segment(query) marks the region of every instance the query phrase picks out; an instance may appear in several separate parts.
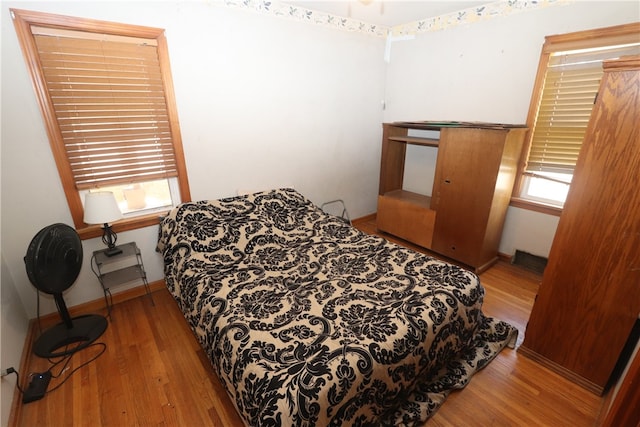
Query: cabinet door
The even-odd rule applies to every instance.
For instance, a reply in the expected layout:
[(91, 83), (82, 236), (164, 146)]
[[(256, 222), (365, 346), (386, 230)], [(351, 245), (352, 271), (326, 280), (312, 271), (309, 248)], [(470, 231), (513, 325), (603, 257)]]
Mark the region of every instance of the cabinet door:
[(432, 206), (437, 212), (432, 246), (434, 251), (475, 267), (481, 266), (486, 261), (480, 259), (504, 147), (505, 137), (508, 131), (496, 130), (456, 128), (457, 129), (442, 129), (435, 175), (432, 199)]
[[(541, 286), (531, 314), (522, 350), (550, 361), (549, 366), (578, 376), (576, 381), (599, 393), (603, 391), (640, 311), (640, 191), (638, 185), (640, 170), (640, 71), (634, 70), (606, 71), (602, 80), (597, 102), (594, 107), (575, 171), (573, 181), (558, 226)], [(640, 56), (635, 65), (640, 68)]]

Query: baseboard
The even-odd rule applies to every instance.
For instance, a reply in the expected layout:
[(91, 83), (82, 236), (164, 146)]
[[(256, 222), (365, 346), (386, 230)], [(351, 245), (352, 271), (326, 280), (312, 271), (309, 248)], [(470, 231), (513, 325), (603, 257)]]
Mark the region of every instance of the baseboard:
[(511, 263), (513, 258), (513, 256), (511, 255), (499, 252), (498, 253), (498, 259), (507, 263)]
[(476, 268), (471, 267), (471, 268), (475, 273), (479, 275), (487, 270), (491, 267), (497, 262), (499, 261), (499, 257), (497, 256), (491, 259), (484, 264), (479, 266)]
[(602, 396), (604, 392), (604, 388), (577, 374), (549, 359), (522, 345), (518, 348), (518, 352), (541, 365), (580, 386), (599, 396)]
[(376, 213), (374, 213), (358, 218), (354, 219), (351, 221), (353, 225), (355, 225), (368, 222), (376, 219)]
[[(68, 308), (70, 316), (74, 317), (85, 314), (91, 314), (106, 309), (106, 303), (103, 297)], [(113, 304), (123, 302), (146, 294), (145, 286), (141, 285), (136, 287), (119, 292), (112, 295)], [(39, 322), (43, 329), (61, 322), (59, 313), (55, 312), (46, 315), (40, 316)], [(164, 279), (153, 282), (149, 283), (150, 292), (154, 292), (165, 287)], [(37, 319), (31, 319), (31, 322), (37, 322)]]

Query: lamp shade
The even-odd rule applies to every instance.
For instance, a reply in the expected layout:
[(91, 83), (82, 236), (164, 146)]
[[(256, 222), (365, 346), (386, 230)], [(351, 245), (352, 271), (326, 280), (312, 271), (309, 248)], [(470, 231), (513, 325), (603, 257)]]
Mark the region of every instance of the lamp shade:
[(87, 224), (104, 224), (113, 222), (122, 218), (122, 214), (118, 206), (117, 202), (113, 193), (104, 191), (86, 193), (84, 211), (84, 222)]

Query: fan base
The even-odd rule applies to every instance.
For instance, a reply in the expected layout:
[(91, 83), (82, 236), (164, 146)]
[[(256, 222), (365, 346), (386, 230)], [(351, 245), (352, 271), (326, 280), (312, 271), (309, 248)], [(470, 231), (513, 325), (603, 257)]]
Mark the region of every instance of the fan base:
[(107, 319), (99, 315), (83, 315), (72, 319), (72, 327), (68, 328), (64, 322), (54, 326), (42, 333), (35, 342), (33, 348), (33, 352), (38, 356), (44, 358), (49, 358), (58, 357), (71, 354), (88, 346), (103, 334), (108, 325)]

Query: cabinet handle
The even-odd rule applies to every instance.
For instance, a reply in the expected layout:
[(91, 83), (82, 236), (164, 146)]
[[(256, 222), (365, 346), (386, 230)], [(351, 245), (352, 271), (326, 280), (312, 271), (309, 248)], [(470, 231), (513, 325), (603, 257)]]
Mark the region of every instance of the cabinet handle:
[(449, 179), (445, 179), (444, 182), (446, 184), (450, 184), (451, 182), (451, 180)]

